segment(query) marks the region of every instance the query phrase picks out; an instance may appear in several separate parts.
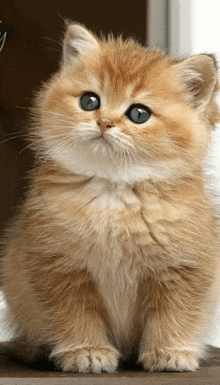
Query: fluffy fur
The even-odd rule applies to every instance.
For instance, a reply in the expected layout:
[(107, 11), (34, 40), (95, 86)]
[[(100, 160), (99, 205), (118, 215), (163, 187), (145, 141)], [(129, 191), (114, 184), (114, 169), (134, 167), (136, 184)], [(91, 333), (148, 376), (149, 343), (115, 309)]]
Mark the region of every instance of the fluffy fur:
[[(146, 49), (134, 41), (110, 38), (100, 40), (80, 24), (69, 24), (64, 40), (63, 58), (60, 70), (43, 87), (36, 99), (33, 123), (30, 134), (37, 161), (30, 177), (30, 187), (25, 201), (7, 232), (3, 251), (2, 284), (8, 306), (11, 326), (13, 328), (17, 354), (28, 362), (36, 359), (44, 348), (63, 371), (96, 372), (115, 372), (120, 360), (135, 356), (145, 370), (195, 370), (204, 354), (204, 336), (216, 301), (220, 267), (218, 223), (212, 203), (204, 185), (203, 164), (212, 130), (219, 118), (215, 97), (218, 90), (217, 66), (214, 57), (205, 54), (183, 59), (169, 57), (158, 51)], [(151, 119), (141, 124), (134, 124), (124, 113), (134, 103), (145, 105), (152, 111)], [(85, 91), (92, 91), (99, 95), (101, 102), (100, 108), (93, 111), (83, 111), (78, 101)]]

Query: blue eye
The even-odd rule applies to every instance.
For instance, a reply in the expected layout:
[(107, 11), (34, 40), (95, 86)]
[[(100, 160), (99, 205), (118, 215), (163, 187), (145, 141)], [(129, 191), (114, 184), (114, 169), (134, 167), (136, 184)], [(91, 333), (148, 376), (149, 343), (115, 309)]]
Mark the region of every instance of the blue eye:
[(151, 115), (151, 111), (145, 106), (140, 104), (134, 104), (130, 106), (125, 115), (133, 122), (137, 124), (140, 124), (145, 122), (149, 119)]
[(83, 110), (90, 111), (98, 109), (100, 106), (100, 99), (98, 95), (92, 92), (87, 92), (83, 94), (80, 99), (80, 105)]

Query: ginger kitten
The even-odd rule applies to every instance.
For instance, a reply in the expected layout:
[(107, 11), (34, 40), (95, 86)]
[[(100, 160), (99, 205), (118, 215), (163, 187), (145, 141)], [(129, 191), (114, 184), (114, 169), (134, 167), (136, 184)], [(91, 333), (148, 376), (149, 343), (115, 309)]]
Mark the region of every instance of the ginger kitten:
[(131, 40), (99, 39), (80, 24), (73, 23), (68, 26), (63, 45), (63, 58), (60, 70), (44, 86), (37, 97), (30, 135), (37, 160), (35, 169), (31, 173), (30, 186), (26, 199), (6, 234), (2, 262), (2, 285), (8, 306), (17, 355), (28, 362), (34, 361), (45, 348), (49, 356), (63, 371), (84, 372), (115, 372), (120, 361), (135, 357), (145, 370), (195, 371), (205, 351), (204, 337), (216, 300), (220, 266), (218, 223), (212, 203), (204, 185), (203, 164), (212, 131), (219, 117), (215, 99), (218, 89), (217, 67), (214, 57), (205, 54), (183, 59), (171, 58), (156, 50), (150, 50)]

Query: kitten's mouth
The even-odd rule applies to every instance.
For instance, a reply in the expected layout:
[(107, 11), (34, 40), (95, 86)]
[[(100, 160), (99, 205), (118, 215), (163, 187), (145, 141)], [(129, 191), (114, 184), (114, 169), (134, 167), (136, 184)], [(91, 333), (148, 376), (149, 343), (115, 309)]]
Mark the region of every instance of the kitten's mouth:
[(93, 138), (92, 141), (97, 141), (101, 143), (107, 143), (106, 139), (102, 136), (98, 136), (100, 137)]
[(103, 135), (101, 135), (92, 139), (92, 142), (98, 144), (110, 147), (113, 149), (113, 147), (110, 143), (106, 137), (105, 139)]

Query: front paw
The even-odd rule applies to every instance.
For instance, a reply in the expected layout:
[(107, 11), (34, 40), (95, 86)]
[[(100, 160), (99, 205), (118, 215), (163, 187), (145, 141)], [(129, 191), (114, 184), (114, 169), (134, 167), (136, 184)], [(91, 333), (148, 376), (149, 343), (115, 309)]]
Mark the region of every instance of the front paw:
[(99, 347), (93, 347), (88, 347), (75, 349), (71, 352), (66, 352), (59, 355), (56, 360), (59, 364), (57, 365), (64, 371), (71, 372), (90, 373), (88, 372), (97, 373), (106, 372), (111, 373), (115, 372), (117, 368), (118, 364), (119, 352), (112, 347), (108, 347), (103, 346)]
[(140, 355), (139, 361), (145, 370), (152, 371), (194, 371), (199, 367), (198, 360), (198, 354), (193, 351), (167, 351), (160, 352), (162, 351), (152, 350), (154, 351), (144, 352)]

